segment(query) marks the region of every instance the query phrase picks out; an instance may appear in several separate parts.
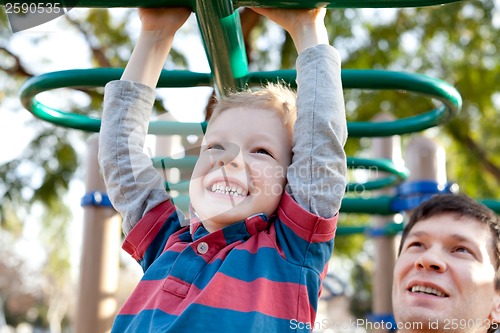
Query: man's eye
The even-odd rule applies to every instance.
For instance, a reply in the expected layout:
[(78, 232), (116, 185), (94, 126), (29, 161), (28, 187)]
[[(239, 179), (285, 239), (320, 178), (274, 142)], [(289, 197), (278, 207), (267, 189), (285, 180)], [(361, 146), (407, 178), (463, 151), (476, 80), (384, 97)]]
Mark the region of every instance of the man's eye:
[(468, 248), (461, 246), (457, 246), (454, 250), (454, 252), (463, 253), (471, 253), (471, 252)]
[(416, 247), (418, 248), (423, 246), (424, 245), (420, 242), (416, 241), (409, 243), (407, 247), (408, 248), (412, 248)]
[(207, 150), (215, 149), (216, 150), (224, 150), (224, 147), (222, 145), (218, 144), (210, 144), (207, 146)]
[(272, 157), (274, 156), (267, 150), (263, 148), (260, 148), (256, 150), (256, 153), (260, 154), (264, 154)]

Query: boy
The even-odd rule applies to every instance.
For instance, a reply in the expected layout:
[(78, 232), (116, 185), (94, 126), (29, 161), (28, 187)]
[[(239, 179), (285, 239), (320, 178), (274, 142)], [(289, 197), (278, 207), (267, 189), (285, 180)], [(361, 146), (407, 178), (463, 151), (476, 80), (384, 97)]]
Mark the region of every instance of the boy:
[(480, 333), (493, 332), (500, 327), (500, 222), (494, 212), (464, 195), (435, 195), (414, 210), (407, 225), (404, 230), (394, 271), (393, 294), (393, 305), (395, 318), (400, 326), (400, 332), (476, 332)]
[(270, 332), (309, 331), (314, 322), (321, 285), (332, 250), (338, 212), (345, 187), (346, 160), (343, 148), (347, 135), (343, 98), (340, 77), (340, 60), (337, 51), (329, 45), (324, 19), (325, 9), (303, 10), (254, 9), (280, 25), (290, 33), (299, 54), (297, 65), (298, 96), (296, 100), (290, 91), (275, 85), (257, 92), (243, 92), (229, 97), (218, 105), (209, 124), (202, 149), (190, 183), (190, 198), (194, 216), (184, 228), (163, 186), (163, 180), (142, 151), (157, 81), (176, 31), (189, 16), (189, 11), (181, 8), (140, 10), (142, 28), (138, 43), (120, 81), (109, 83), (106, 88), (100, 140), (99, 158), (109, 195), (115, 207), (124, 217), (123, 227), (126, 237), (123, 248), (139, 261), (146, 273), (115, 320), (113, 332)]

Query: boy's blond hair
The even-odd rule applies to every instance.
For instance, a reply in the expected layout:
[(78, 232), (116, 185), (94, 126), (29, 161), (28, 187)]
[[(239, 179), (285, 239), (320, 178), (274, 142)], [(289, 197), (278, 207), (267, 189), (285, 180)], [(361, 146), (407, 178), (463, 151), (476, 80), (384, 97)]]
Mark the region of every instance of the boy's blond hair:
[(285, 126), (292, 133), (293, 127), (297, 118), (296, 97), (296, 92), (287, 85), (280, 83), (269, 83), (258, 90), (245, 90), (231, 93), (225, 98), (217, 102), (213, 109), (210, 121), (214, 120), (223, 112), (232, 108), (251, 108), (264, 109), (274, 111), (279, 115)]

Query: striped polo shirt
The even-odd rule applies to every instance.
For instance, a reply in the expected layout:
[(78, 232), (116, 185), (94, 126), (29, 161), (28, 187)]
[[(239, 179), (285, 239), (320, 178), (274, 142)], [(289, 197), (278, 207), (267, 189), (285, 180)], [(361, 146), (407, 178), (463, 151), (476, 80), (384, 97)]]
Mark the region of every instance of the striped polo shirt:
[(168, 200), (155, 207), (144, 216), (127, 236), (122, 247), (140, 263), (144, 271), (144, 276), (115, 319), (112, 332), (236, 332), (305, 332), (314, 322), (321, 286), (333, 248), (333, 242), (338, 216), (328, 219), (314, 215), (301, 207), (285, 192), (275, 215), (268, 218), (264, 215), (256, 215), (211, 233), (206, 230), (199, 221), (192, 220), (190, 226), (182, 227), (174, 205)]

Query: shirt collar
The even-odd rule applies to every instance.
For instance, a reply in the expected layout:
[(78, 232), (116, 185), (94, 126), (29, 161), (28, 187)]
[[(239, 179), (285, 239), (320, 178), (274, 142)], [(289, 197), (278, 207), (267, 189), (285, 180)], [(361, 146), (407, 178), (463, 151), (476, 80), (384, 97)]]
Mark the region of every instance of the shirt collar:
[[(266, 214), (260, 213), (251, 216), (245, 219), (227, 226), (220, 230), (224, 235), (228, 244), (238, 240), (245, 240), (261, 231), (268, 229), (271, 219), (268, 218)], [(209, 234), (198, 217), (195, 215), (190, 221), (190, 231), (193, 241), (195, 241)]]

